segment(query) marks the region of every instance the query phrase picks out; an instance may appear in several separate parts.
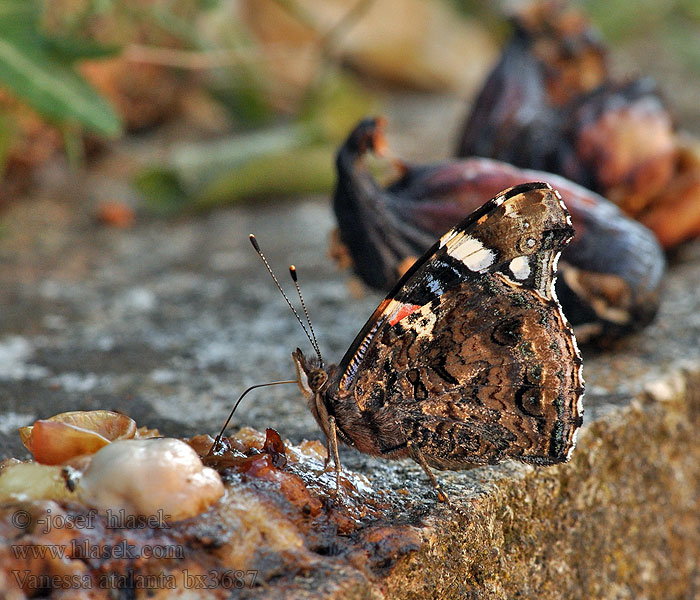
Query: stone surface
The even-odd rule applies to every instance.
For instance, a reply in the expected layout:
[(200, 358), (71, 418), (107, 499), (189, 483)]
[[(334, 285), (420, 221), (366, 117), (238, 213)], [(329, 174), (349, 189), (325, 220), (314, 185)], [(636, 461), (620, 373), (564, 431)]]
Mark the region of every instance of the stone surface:
[[(239, 393), (250, 384), (293, 377), (291, 350), (309, 345), (249, 244), (247, 234), (253, 231), (288, 291), (286, 269), (291, 261), (297, 266), (304, 294), (326, 359), (338, 360), (380, 298), (371, 294), (357, 300), (348, 293), (347, 276), (337, 273), (326, 257), (327, 238), (333, 222), (326, 198), (229, 209), (167, 221), (141, 218), (127, 231), (98, 227), (91, 216), (100, 182), (60, 181), (31, 202), (18, 203), (2, 216), (0, 247), (0, 456), (26, 457), (15, 428), (62, 411), (99, 408), (122, 410), (138, 422), (174, 436), (216, 432)], [(392, 564), (363, 573), (343, 556), (326, 556), (328, 568), (297, 579), (293, 591), (274, 588), (274, 597), (305, 598), (692, 598), (700, 594), (700, 395), (700, 242), (680, 249), (673, 259), (659, 318), (648, 330), (604, 354), (585, 349), (586, 422), (571, 464), (542, 470), (517, 464), (438, 474), (458, 511), (439, 505), (421, 470), (410, 462), (389, 463), (343, 451), (343, 465), (369, 476), (373, 487), (406, 496), (404, 520), (420, 528), (423, 546)], [(295, 386), (281, 386), (253, 393), (241, 404), (232, 426), (274, 427), (293, 442), (321, 435)], [(413, 144), (433, 134), (447, 143), (446, 132), (415, 127)], [(459, 103), (428, 105), (459, 120)], [(396, 109), (396, 123), (406, 122), (415, 111), (409, 102)], [(392, 145), (402, 149), (402, 133)], [(272, 597), (266, 588), (258, 597)]]
[(446, 527), (444, 514), (430, 516), (424, 548), (402, 563), (392, 575), (390, 597), (483, 598), (695, 598), (700, 592), (700, 569), (698, 565), (700, 542), (700, 451), (697, 431), (700, 424), (700, 371), (676, 373), (653, 386), (655, 393), (642, 396), (623, 408), (616, 408), (584, 429), (579, 449), (570, 464), (545, 470), (518, 468), (471, 494), (459, 495), (469, 518), (454, 520)]

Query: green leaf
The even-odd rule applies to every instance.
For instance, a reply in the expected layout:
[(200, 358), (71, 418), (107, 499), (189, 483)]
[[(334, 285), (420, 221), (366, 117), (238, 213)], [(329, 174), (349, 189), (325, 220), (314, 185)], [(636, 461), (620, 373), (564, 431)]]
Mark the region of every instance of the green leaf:
[(167, 168), (155, 167), (143, 171), (137, 175), (133, 182), (134, 187), (143, 195), (146, 207), (153, 212), (164, 216), (178, 213), (190, 204), (190, 200), (177, 175), (173, 170)]
[(96, 59), (112, 57), (122, 50), (117, 46), (106, 46), (88, 39), (84, 39), (76, 37), (52, 37), (44, 39), (44, 45), (46, 49), (52, 57), (65, 63), (72, 63), (78, 60)]
[(75, 71), (54, 58), (43, 49), (40, 36), (35, 33), (31, 35), (21, 31), (11, 32), (0, 29), (0, 82), (46, 117), (60, 122), (72, 120), (95, 132), (110, 137), (116, 137), (121, 131), (120, 119), (110, 105)]
[(0, 175), (4, 172), (5, 166), (13, 143), (17, 134), (17, 125), (12, 115), (0, 113)]
[(240, 135), (215, 141), (181, 144), (171, 149), (168, 165), (176, 172), (185, 189), (194, 194), (220, 173), (227, 171), (258, 157), (277, 152), (303, 147), (319, 141), (318, 128), (305, 124), (297, 123), (248, 132)]
[(227, 75), (228, 79), (210, 85), (210, 90), (213, 96), (222, 103), (243, 126), (251, 128), (270, 121), (273, 114), (273, 110), (266, 97), (264, 84), (258, 75), (243, 65)]
[(39, 3), (35, 0), (0, 0), (0, 35), (4, 35), (7, 32), (18, 31), (37, 30), (41, 8)]
[(329, 193), (335, 180), (334, 160), (335, 146), (330, 144), (323, 144), (302, 148), (298, 148), (269, 154), (255, 158), (216, 177), (193, 198), (193, 208), (200, 210), (248, 200), (296, 196), (313, 193)]

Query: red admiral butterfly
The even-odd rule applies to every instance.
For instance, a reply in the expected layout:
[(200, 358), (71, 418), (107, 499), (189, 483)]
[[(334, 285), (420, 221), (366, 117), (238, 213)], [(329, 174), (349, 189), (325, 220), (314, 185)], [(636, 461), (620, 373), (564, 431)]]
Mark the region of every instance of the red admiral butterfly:
[(326, 435), (329, 453), (339, 474), (338, 440), (366, 454), (394, 459), (410, 457), (423, 467), (442, 499), (446, 499), (430, 469), (462, 469), (512, 458), (542, 466), (566, 461), (570, 457), (582, 419), (582, 361), (573, 335), (554, 293), (555, 270), (562, 249), (574, 235), (570, 217), (558, 193), (545, 183), (529, 183), (508, 189), (479, 208), (442, 237), (404, 275), (371, 316), (337, 366), (324, 367), (315, 343), (318, 359), (305, 357), (299, 348), (293, 354), (299, 387), (307, 398), (310, 410)]

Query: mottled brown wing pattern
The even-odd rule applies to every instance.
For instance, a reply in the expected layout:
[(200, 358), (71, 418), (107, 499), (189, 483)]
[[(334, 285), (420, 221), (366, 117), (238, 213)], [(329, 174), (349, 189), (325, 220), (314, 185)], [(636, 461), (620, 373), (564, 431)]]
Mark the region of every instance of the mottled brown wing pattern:
[[(540, 464), (548, 464), (566, 460), (581, 422), (580, 409), (577, 405), (580, 394), (579, 361), (572, 361), (575, 351), (573, 338), (567, 334), (560, 315), (531, 291), (519, 289), (502, 276), (496, 275), (492, 281), (473, 282), (443, 296), (433, 308), (436, 317), (430, 340), (410, 329), (396, 326), (385, 328), (367, 353), (367, 359), (376, 365), (374, 376), (362, 370), (352, 391), (367, 421), (377, 424), (398, 422), (405, 439), (411, 439), (421, 450), (430, 466), (456, 469), (475, 464), (493, 463), (512, 457)], [(375, 427), (380, 448), (390, 451), (397, 441), (392, 428)], [(385, 440), (383, 430), (390, 432)], [(382, 375), (376, 378), (377, 367)]]
[(558, 254), (573, 234), (568, 214), (557, 193), (545, 184), (529, 184), (508, 190), (485, 205), (448, 233), (405, 275), (367, 323), (344, 358), (326, 392), (326, 400), (337, 417), (340, 433), (363, 452), (397, 457), (407, 454), (407, 442), (414, 444), (431, 467), (456, 469), (498, 461), (511, 457), (538, 464), (552, 464), (569, 458), (582, 417), (581, 399), (583, 388), (580, 359), (575, 339), (552, 292)]

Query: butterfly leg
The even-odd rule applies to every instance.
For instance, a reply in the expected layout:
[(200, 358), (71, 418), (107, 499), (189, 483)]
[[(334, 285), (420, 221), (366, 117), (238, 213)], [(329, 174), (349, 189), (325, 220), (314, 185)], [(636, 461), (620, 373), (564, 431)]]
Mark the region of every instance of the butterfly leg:
[(329, 434), (327, 438), (328, 452), (325, 468), (326, 468), (332, 457), (334, 463), (336, 475), (336, 495), (338, 494), (340, 485), (340, 479), (341, 467), (339, 457), (337, 435), (336, 421), (334, 416), (328, 416), (328, 426)]
[(423, 455), (419, 448), (415, 446), (413, 442), (410, 440), (406, 443), (412, 458), (416, 462), (420, 465), (429, 478), (437, 494), (437, 497), (440, 502), (444, 502), (449, 506), (450, 504), (449, 499), (445, 492), (442, 489), (438, 481), (432, 472)]

